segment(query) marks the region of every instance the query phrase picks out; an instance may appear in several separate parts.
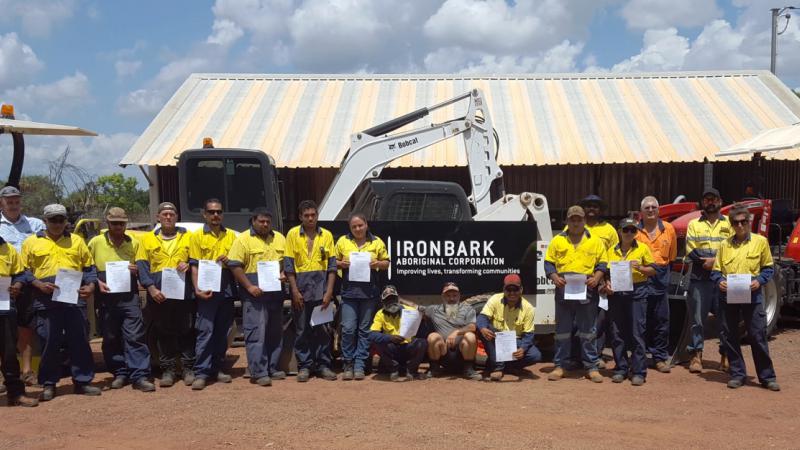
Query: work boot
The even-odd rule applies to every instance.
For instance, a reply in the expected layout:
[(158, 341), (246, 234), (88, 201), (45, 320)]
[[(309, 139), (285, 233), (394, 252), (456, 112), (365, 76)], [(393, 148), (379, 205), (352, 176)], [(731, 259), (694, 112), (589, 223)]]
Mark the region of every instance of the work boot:
[(348, 381), (353, 380), (355, 375), (354, 374), (353, 364), (351, 363), (346, 363), (344, 369), (342, 376), (342, 380), (344, 381)]
[(326, 380), (330, 381), (334, 381), (338, 379), (338, 375), (329, 368), (325, 367), (318, 371), (318, 376)]
[(600, 370), (606, 369), (606, 364), (605, 360), (601, 357), (597, 359), (599, 360), (598, 361), (597, 365), (598, 369), (602, 369)]
[(191, 384), (192, 391), (193, 390), (201, 390), (205, 389), (206, 385), (206, 380), (203, 378), (195, 378)]
[(727, 387), (732, 389), (736, 389), (742, 387), (744, 383), (743, 382), (742, 380), (736, 379), (732, 379), (727, 383)]
[(232, 379), (231, 375), (219, 371), (216, 378), (217, 382), (226, 383), (231, 383)]
[(626, 378), (625, 374), (619, 373), (615, 373), (612, 377), (612, 382), (615, 383), (622, 383), (625, 379)]
[(729, 372), (728, 371), (730, 367), (729, 360), (726, 355), (722, 354), (720, 359), (720, 363), (719, 367), (721, 371), (725, 372)]
[(689, 365), (689, 369), (690, 373), (701, 373), (703, 368), (702, 357), (702, 351), (695, 351), (692, 355)]
[(36, 374), (32, 371), (28, 371), (28, 372), (23, 373), (20, 379), (26, 386), (34, 386), (38, 384), (38, 382)]
[(261, 386), (271, 386), (272, 382), (271, 378), (269, 376), (266, 376), (259, 378), (256, 380), (256, 384), (260, 385)]
[(7, 389), (5, 385), (0, 382), (0, 394), (2, 394), (6, 393)]
[(124, 387), (128, 382), (128, 381), (127, 377), (123, 376), (116, 376), (110, 385), (111, 389), (120, 389)]
[(504, 377), (504, 372), (501, 370), (496, 370), (492, 371), (489, 378), (491, 382), (492, 381), (498, 382), (501, 381)]
[(483, 379), (482, 375), (475, 370), (472, 361), (468, 361), (470, 362), (465, 362), (465, 367), (463, 371), (463, 378), (474, 381), (480, 381)]
[(399, 373), (398, 371), (395, 371), (391, 372), (389, 377), (390, 381), (400, 381), (401, 378)]
[(48, 401), (52, 400), (56, 395), (55, 386), (46, 385), (43, 389), (41, 396), (41, 401), (45, 402)]
[(79, 383), (74, 384), (74, 393), (80, 395), (93, 396), (97, 396), (101, 395), (101, 389), (91, 385), (87, 384)]
[(671, 368), (669, 364), (664, 361), (657, 361), (655, 367), (658, 372), (665, 373), (669, 373), (671, 372)]
[(775, 381), (770, 381), (762, 384), (763, 387), (771, 391), (775, 391), (776, 392), (781, 390), (779, 384)]
[(8, 406), (37, 407), (39, 403), (38, 399), (30, 397), (23, 393), (23, 394), (13, 398), (9, 397), (7, 401)]
[(602, 383), (603, 379), (602, 375), (600, 374), (598, 370), (594, 369), (588, 372), (586, 376), (588, 379), (595, 383)]
[(286, 373), (283, 371), (276, 371), (271, 374), (270, 377), (273, 380), (284, 380), (286, 377)]
[(152, 392), (156, 390), (155, 385), (146, 379), (142, 378), (135, 381), (132, 386), (133, 389), (143, 392)]
[(551, 381), (557, 381), (563, 378), (564, 376), (564, 372), (563, 368), (556, 366), (553, 370), (548, 376), (548, 380)]
[(309, 380), (310, 376), (310, 371), (311, 370), (303, 368), (305, 369), (300, 369), (297, 375), (297, 381), (300, 382), (306, 382)]
[(639, 375), (634, 375), (631, 380), (631, 384), (634, 386), (642, 386), (645, 382), (645, 378)]
[(175, 382), (175, 376), (174, 372), (170, 371), (165, 371), (162, 375), (159, 382), (160, 387), (164, 388), (173, 386)]
[(184, 369), (182, 379), (183, 377), (183, 381), (186, 386), (192, 386), (194, 382), (196, 379), (196, 377), (193, 371), (188, 369)]
[(430, 377), (433, 378), (440, 377), (442, 374), (442, 370), (441, 365), (439, 361), (430, 361), (429, 365), (429, 369)]

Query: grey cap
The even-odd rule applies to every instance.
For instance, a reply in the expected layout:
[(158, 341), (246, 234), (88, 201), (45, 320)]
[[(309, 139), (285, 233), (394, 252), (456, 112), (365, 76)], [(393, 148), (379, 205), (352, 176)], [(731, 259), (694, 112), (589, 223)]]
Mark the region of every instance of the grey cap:
[(638, 222), (635, 220), (631, 218), (623, 218), (619, 223), (618, 229), (623, 229), (627, 227), (631, 227), (638, 228)]
[(6, 186), (1, 189), (0, 190), (0, 197), (4, 197), (2, 198), (8, 197), (21, 196), (21, 193), (19, 189), (13, 186)]
[(158, 213), (162, 213), (161, 212), (166, 210), (170, 210), (176, 213), (177, 213), (177, 209), (175, 205), (173, 203), (169, 202), (163, 202), (158, 205)]
[(64, 205), (58, 204), (51, 204), (44, 207), (43, 213), (43, 217), (46, 219), (59, 216), (67, 217), (67, 211)]

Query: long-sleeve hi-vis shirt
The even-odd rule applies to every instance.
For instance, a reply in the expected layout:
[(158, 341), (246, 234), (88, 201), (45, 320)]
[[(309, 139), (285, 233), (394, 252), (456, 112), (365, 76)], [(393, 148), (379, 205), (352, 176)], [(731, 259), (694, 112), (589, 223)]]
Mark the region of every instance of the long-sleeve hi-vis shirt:
[[(89, 241), (88, 246), (97, 269), (98, 278), (104, 282), (106, 281), (106, 264), (110, 262), (124, 261), (130, 264), (135, 264), (135, 257), (140, 245), (136, 239), (126, 234), (120, 246), (115, 246), (109, 237), (108, 232), (104, 232)], [(97, 288), (96, 293), (97, 298), (101, 301), (124, 302), (139, 302), (137, 278), (135, 274), (131, 273), (131, 288), (129, 292), (125, 293), (102, 293)]]
[[(283, 264), (286, 243), (284, 235), (274, 230), (265, 238), (258, 235), (252, 227), (247, 231), (239, 234), (233, 243), (228, 255), (228, 267), (242, 267), (248, 280), (254, 285), (258, 286), (258, 263), (273, 261)], [(258, 299), (282, 301), (284, 297), (282, 290), (275, 292), (266, 292)], [(240, 288), (240, 295), (250, 296), (245, 289)]]
[[(773, 260), (768, 241), (764, 236), (748, 233), (747, 237), (741, 242), (733, 236), (723, 241), (717, 252), (715, 261), (711, 273), (711, 278), (718, 286), (729, 274), (749, 274), (753, 280), (757, 280), (762, 287), (774, 276)], [(760, 287), (757, 291), (751, 292), (751, 303), (761, 303), (763, 299), (763, 291)]]
[[(25, 271), (19, 254), (13, 245), (7, 242), (0, 236), (0, 277), (11, 277), (11, 284), (19, 282), (23, 283), (27, 282)], [(8, 311), (0, 310), (0, 315), (7, 315)]]
[(653, 267), (656, 269), (656, 275), (647, 279), (652, 295), (661, 295), (665, 293), (670, 281), (670, 264), (677, 256), (677, 235), (673, 226), (669, 223), (658, 219), (654, 234), (652, 238), (645, 228), (643, 220), (639, 222), (636, 240), (646, 245), (650, 248), (654, 263)]
[[(189, 234), (189, 264), (193, 266), (198, 266), (200, 260), (208, 260), (215, 261), (222, 256), (227, 256), (236, 238), (236, 232), (221, 226), (220, 232), (215, 234), (207, 224), (201, 228)], [(225, 298), (235, 298), (235, 287), (233, 283), (231, 272), (227, 266), (223, 266), (221, 281), (221, 293), (224, 293)]]
[[(176, 236), (171, 239), (163, 239), (160, 229), (141, 235), (139, 242), (140, 246), (136, 255), (136, 261), (139, 277), (139, 281), (146, 289), (154, 285), (157, 289), (161, 289), (161, 276), (164, 268), (176, 268), (181, 262), (188, 263), (189, 257), (189, 239), (190, 235), (184, 227), (176, 227)], [(188, 294), (191, 283), (187, 278), (186, 287)]]
[(586, 229), (581, 240), (576, 246), (571, 242), (567, 232), (561, 232), (552, 239), (548, 247), (545, 259), (545, 272), (548, 277), (553, 273), (577, 273), (591, 276), (597, 271), (605, 271), (608, 263), (604, 242), (594, 236)]
[[(389, 259), (387, 249), (382, 239), (368, 232), (366, 242), (360, 248), (351, 233), (340, 237), (336, 244), (336, 255), (337, 261), (349, 261), (351, 252), (365, 252), (370, 253), (371, 261), (384, 261)], [(342, 297), (364, 299), (373, 298), (377, 298), (380, 293), (378, 283), (378, 271), (374, 269), (370, 270), (370, 281), (366, 282), (355, 282), (349, 280), (349, 269), (342, 269), (342, 286), (341, 293)]]
[[(74, 234), (66, 232), (55, 241), (48, 236), (45, 231), (41, 231), (27, 238), (22, 244), (22, 263), (31, 275), (30, 281), (54, 282), (59, 269), (64, 269), (83, 272), (82, 284), (96, 283), (97, 279), (97, 274), (91, 254), (83, 239)], [(78, 306), (85, 307), (86, 301), (80, 297), (77, 305), (52, 301), (52, 294), (46, 294), (34, 288), (33, 293), (33, 307), (37, 310), (42, 310), (65, 307), (73, 307)]]
[[(585, 224), (585, 229), (589, 231), (592, 236), (601, 240), (607, 250), (614, 247), (619, 243), (619, 239), (617, 231), (615, 227), (606, 221), (601, 221), (592, 226), (593, 225)], [(568, 227), (566, 225), (563, 229), (564, 232), (567, 232)]]
[(700, 218), (690, 221), (687, 228), (686, 239), (686, 260), (693, 263), (691, 278), (693, 280), (710, 280), (710, 271), (703, 268), (703, 263), (702, 258), (713, 258), (723, 241), (733, 235), (733, 231), (730, 223), (727, 217), (720, 215), (718, 220), (712, 224), (703, 213)]
[(330, 231), (317, 226), (317, 231), (310, 252), (308, 248), (307, 237), (301, 224), (290, 230), (286, 236), (286, 245), (284, 259), (284, 272), (288, 274), (295, 274), (298, 289), (306, 302), (322, 300), (327, 284), (327, 273), (336, 273), (336, 263), (335, 248), (333, 236)]

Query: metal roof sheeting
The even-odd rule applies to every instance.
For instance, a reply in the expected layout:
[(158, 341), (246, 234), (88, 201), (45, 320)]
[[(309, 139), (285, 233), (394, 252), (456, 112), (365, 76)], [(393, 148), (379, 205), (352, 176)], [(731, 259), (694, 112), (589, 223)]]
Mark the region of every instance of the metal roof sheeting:
[[(350, 144), (350, 135), (414, 110), (437, 103), (474, 88), (483, 89), (500, 140), (499, 163), (506, 166), (600, 163), (684, 162), (714, 159), (714, 153), (740, 143), (763, 131), (800, 122), (800, 100), (773, 75), (765, 71), (738, 72), (693, 72), (625, 75), (548, 75), (468, 76), (404, 75), (272, 75), (194, 74), (188, 78), (123, 158), (121, 164), (174, 166), (178, 155), (185, 149), (200, 147), (204, 136), (212, 137), (217, 148), (249, 148), (262, 150), (274, 158), (278, 167), (299, 168), (338, 167)], [(462, 140), (457, 137), (394, 162), (390, 167), (439, 167), (467, 165)], [(402, 130), (420, 127), (462, 116), (467, 109), (464, 102), (439, 110)], [(779, 159), (799, 159), (800, 150), (788, 150), (772, 156)]]

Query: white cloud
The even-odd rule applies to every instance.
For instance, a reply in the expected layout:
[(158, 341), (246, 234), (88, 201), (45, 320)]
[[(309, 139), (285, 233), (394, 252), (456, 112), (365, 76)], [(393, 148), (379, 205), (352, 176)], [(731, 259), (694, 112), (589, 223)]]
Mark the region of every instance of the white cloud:
[(0, 89), (10, 87), (14, 85), (18, 82), (29, 78), (41, 69), (44, 65), (38, 58), (30, 46), (20, 41), (16, 33), (12, 32), (4, 35), (0, 35)]
[(43, 118), (49, 119), (57, 115), (63, 115), (72, 108), (92, 102), (89, 79), (82, 72), (77, 72), (73, 75), (64, 77), (52, 83), (44, 84), (31, 84), (6, 90), (2, 95), (3, 101), (14, 104), (17, 111), (24, 112), (34, 110), (43, 111)]
[(218, 19), (213, 22), (212, 34), (207, 39), (206, 43), (227, 46), (232, 44), (244, 35), (244, 31), (236, 25), (233, 21), (225, 19), (220, 20)]
[(460, 47), (442, 48), (425, 56), (424, 65), (426, 70), (435, 73), (467, 73), (480, 74), (503, 73), (556, 72), (571, 72), (576, 70), (576, 59), (580, 54), (583, 48), (583, 43), (573, 44), (566, 40), (561, 43), (545, 51), (533, 56), (519, 56), (507, 55), (501, 56), (480, 52), (468, 52)]
[(47, 37), (57, 23), (67, 20), (73, 16), (76, 5), (75, 0), (27, 0), (23, 1), (7, 0), (0, 0), (0, 21), (15, 23), (20, 23), (25, 33), (38, 37)]
[(702, 26), (711, 20), (716, 19), (722, 16), (722, 11), (717, 5), (715, 0), (630, 0), (620, 11), (621, 15), (625, 20), (628, 27), (634, 29), (644, 29), (679, 27), (693, 27)]
[(140, 69), (142, 65), (142, 61), (138, 60), (133, 61), (123, 60), (119, 60), (115, 62), (115, 70), (118, 78), (122, 78), (130, 76), (136, 73)]
[(644, 46), (640, 53), (628, 59), (613, 66), (611, 70), (615, 72), (637, 72), (646, 71), (677, 70), (682, 68), (686, 55), (689, 51), (689, 42), (687, 38), (680, 36), (675, 28), (671, 28), (664, 30), (649, 30), (644, 33)]

